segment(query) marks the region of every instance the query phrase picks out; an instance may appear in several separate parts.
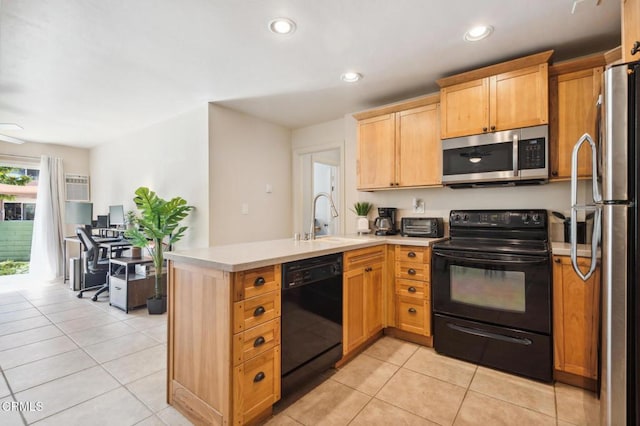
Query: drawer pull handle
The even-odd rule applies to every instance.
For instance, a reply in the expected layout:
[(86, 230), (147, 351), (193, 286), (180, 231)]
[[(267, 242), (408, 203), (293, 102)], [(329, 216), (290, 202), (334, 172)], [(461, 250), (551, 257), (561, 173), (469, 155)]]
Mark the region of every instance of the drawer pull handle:
[(410, 275), (416, 275), (416, 270), (412, 268), (411, 268), (409, 269), (408, 269), (407, 273)]
[(556, 263), (561, 263), (561, 259), (557, 258), (555, 258), (554, 261)]
[(258, 277), (254, 282), (254, 286), (257, 287), (259, 287), (265, 284), (266, 282), (266, 280), (262, 277)]
[(265, 338), (263, 336), (259, 336), (261, 337), (256, 338), (253, 344), (254, 348), (256, 348), (262, 345), (266, 342)]
[(415, 258), (416, 256), (415, 252), (411, 251), (409, 252), (407, 253), (409, 254), (407, 254), (409, 258)]
[(409, 313), (413, 314), (417, 312), (415, 308), (411, 307), (413, 308), (409, 308), (408, 311)]
[(258, 306), (254, 311), (253, 316), (256, 317), (262, 315), (266, 312), (265, 308), (262, 306)]
[(260, 372), (254, 377), (253, 382), (256, 383), (257, 383), (265, 379), (266, 376), (264, 372)]
[(115, 286), (116, 291), (117, 290), (121, 290), (121, 287)]
[(415, 293), (417, 291), (415, 287), (412, 286), (408, 288), (408, 292)]

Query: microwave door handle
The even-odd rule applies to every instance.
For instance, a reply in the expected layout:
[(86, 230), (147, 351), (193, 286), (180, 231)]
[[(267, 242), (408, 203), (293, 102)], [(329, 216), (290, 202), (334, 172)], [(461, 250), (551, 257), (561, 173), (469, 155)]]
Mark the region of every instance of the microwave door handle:
[(514, 177), (518, 176), (518, 171), (519, 167), (518, 162), (519, 150), (518, 146), (519, 138), (517, 134), (514, 134), (512, 139), (513, 143), (513, 171)]

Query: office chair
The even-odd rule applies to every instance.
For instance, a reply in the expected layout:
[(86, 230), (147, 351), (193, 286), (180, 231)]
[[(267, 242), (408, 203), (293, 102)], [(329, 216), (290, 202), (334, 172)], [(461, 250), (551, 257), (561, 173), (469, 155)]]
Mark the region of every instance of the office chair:
[(77, 227), (76, 233), (82, 245), (83, 249), (84, 264), (83, 287), (77, 295), (78, 298), (82, 298), (83, 292), (98, 289), (92, 298), (93, 301), (97, 301), (98, 295), (109, 290), (108, 274), (109, 270), (109, 259), (106, 254), (106, 249), (100, 247), (93, 239), (89, 231), (83, 227)]

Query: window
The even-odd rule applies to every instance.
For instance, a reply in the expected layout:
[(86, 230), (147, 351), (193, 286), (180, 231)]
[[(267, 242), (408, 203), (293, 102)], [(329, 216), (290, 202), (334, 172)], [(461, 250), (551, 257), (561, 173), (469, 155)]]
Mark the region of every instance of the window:
[(4, 220), (10, 221), (15, 220), (34, 220), (35, 211), (36, 203), (8, 202), (4, 202)]

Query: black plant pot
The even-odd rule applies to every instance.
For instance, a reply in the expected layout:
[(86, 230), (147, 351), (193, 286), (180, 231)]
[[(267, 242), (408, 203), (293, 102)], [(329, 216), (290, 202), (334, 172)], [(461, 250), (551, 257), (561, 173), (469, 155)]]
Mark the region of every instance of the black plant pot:
[(163, 296), (159, 299), (154, 298), (156, 297), (151, 297), (147, 299), (147, 303), (148, 313), (152, 315), (157, 314), (162, 314), (166, 312), (167, 308), (167, 296)]

